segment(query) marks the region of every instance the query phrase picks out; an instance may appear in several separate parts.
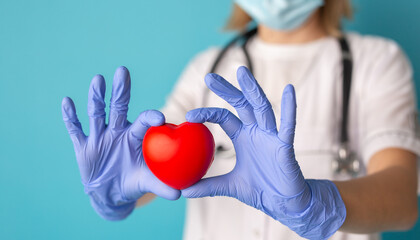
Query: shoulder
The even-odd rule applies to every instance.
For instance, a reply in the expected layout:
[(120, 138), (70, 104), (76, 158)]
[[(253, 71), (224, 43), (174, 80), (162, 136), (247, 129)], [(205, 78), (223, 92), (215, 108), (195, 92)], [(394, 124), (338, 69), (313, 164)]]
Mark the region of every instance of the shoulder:
[[(201, 74), (206, 74), (210, 72), (217, 58), (222, 50), (223, 48), (219, 47), (212, 46), (201, 52), (196, 55), (190, 62), (188, 66), (193, 69), (197, 72)], [(223, 56), (218, 66), (217, 73), (222, 74), (222, 73), (227, 74), (231, 73), (225, 71), (229, 71), (233, 70), (229, 67), (235, 66), (235, 70), (238, 64), (238, 63), (242, 63), (245, 59), (244, 60), (244, 55), (241, 47), (237, 46), (232, 46)]]
[(359, 73), (365, 83), (370, 78), (375, 84), (379, 81), (383, 82), (387, 82), (386, 79), (393, 82), (397, 78), (403, 77), (408, 80), (410, 80), (412, 76), (412, 68), (409, 60), (400, 46), (393, 40), (377, 36), (365, 35), (361, 35), (357, 33), (347, 33), (346, 35), (349, 42), (353, 57), (354, 67), (355, 74)]
[(405, 64), (409, 64), (407, 57), (398, 43), (391, 39), (386, 38), (378, 36), (368, 35), (363, 35), (353, 32), (349, 32), (351, 33), (346, 33), (351, 49), (355, 62), (359, 61), (363, 63), (369, 63), (373, 64), (383, 62), (402, 62)]
[(203, 74), (202, 73), (206, 74), (206, 73), (210, 72), (211, 69), (215, 61), (221, 50), (220, 47), (218, 47), (212, 46), (201, 52), (200, 52), (194, 56), (188, 64), (189, 68), (193, 68), (196, 72)]
[(351, 44), (352, 45), (353, 45), (367, 49), (371, 49), (375, 50), (382, 49), (386, 49), (392, 51), (396, 51), (400, 49), (398, 45), (394, 40), (378, 36), (372, 35), (364, 35), (354, 32), (348, 32), (344, 34), (346, 35), (346, 36), (349, 40)]

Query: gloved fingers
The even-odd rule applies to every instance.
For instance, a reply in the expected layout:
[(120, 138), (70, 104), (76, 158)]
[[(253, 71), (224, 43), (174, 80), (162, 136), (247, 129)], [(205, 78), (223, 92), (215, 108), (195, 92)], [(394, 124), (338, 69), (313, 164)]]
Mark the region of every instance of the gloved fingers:
[(100, 75), (96, 75), (92, 80), (90, 85), (88, 97), (88, 113), (90, 124), (90, 138), (96, 139), (99, 134), (105, 129), (105, 115), (106, 117), (105, 108), (105, 103), (104, 99), (106, 86), (104, 78)]
[(205, 76), (205, 80), (206, 84), (210, 90), (223, 99), (233, 107), (235, 108), (242, 122), (246, 125), (254, 124), (256, 121), (252, 107), (249, 103), (245, 97), (242, 92), (232, 85), (222, 77), (214, 73), (210, 73)]
[(254, 114), (259, 127), (264, 131), (276, 133), (276, 123), (274, 113), (272, 107), (265, 94), (250, 71), (246, 67), (242, 66), (237, 69), (237, 78), (240, 86), (244, 95), (253, 108)]
[(199, 109), (194, 109), (190, 111), (186, 114), (186, 119), (188, 122), (197, 123), (209, 122), (219, 124), (228, 136), (233, 140), (237, 134), (240, 130), (242, 126), (242, 122), (232, 113), (226, 109), (220, 108), (197, 108)]
[(207, 178), (200, 180), (199, 182), (188, 188), (181, 190), (182, 196), (186, 198), (197, 198), (219, 196), (223, 196), (236, 197), (231, 194), (232, 192), (230, 186), (230, 177), (229, 173), (224, 175)]
[(130, 97), (131, 81), (129, 72), (127, 68), (121, 66), (115, 71), (112, 89), (110, 108), (109, 121), (108, 127), (112, 130), (119, 130), (127, 126), (127, 114)]
[(63, 120), (65, 124), (69, 134), (75, 147), (79, 147), (84, 144), (86, 140), (86, 136), (83, 132), (81, 124), (77, 116), (75, 106), (73, 102), (70, 97), (65, 97), (62, 101), (62, 112)]
[(296, 120), (296, 110), (297, 108), (295, 92), (293, 85), (289, 84), (284, 89), (282, 97), (281, 108), (281, 117), (280, 126), (278, 134), (279, 139), (283, 142), (289, 145), (293, 145), (295, 132)]
[(146, 132), (151, 126), (159, 126), (164, 124), (165, 122), (165, 116), (160, 112), (156, 110), (148, 110), (143, 112), (142, 112), (135, 121), (130, 127), (128, 131), (130, 137), (137, 140), (141, 140), (143, 139)]

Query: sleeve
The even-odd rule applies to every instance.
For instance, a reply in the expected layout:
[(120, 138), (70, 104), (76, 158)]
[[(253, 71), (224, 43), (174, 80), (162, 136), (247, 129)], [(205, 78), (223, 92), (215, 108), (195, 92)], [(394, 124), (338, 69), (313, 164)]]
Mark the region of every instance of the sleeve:
[(210, 71), (210, 65), (216, 52), (216, 49), (210, 49), (202, 53), (197, 56), (190, 62), (181, 75), (169, 97), (167, 97), (166, 102), (161, 111), (165, 115), (166, 121), (170, 123), (179, 124), (185, 121), (185, 116), (188, 111), (202, 106), (204, 98), (206, 94), (207, 88), (204, 81), (205, 74)]
[(363, 159), (368, 162), (375, 153), (387, 148), (399, 148), (407, 150), (420, 156), (420, 144), (415, 91), (414, 89), (413, 74), (411, 66), (407, 58), (397, 44), (391, 41), (385, 40), (375, 47), (377, 54), (373, 54), (372, 63), (369, 68), (366, 80), (362, 88), (361, 111), (361, 123), (362, 127), (361, 140), (361, 149)]

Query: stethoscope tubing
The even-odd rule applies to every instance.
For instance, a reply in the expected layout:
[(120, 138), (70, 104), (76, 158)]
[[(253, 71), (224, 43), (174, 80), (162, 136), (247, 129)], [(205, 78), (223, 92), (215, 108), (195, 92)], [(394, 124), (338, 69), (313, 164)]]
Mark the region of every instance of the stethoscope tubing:
[[(343, 72), (342, 79), (343, 83), (342, 92), (342, 113), (339, 143), (339, 147), (337, 151), (337, 162), (345, 165), (349, 165), (350, 161), (354, 161), (351, 159), (347, 159), (351, 156), (355, 156), (355, 154), (349, 150), (348, 122), (349, 116), (350, 93), (353, 67), (353, 60), (349, 44), (344, 34), (338, 38), (337, 37), (341, 52), (341, 60)], [(211, 68), (210, 72), (215, 73), (223, 58), (232, 46), (241, 41), (242, 41), (241, 48), (244, 54), (247, 64), (248, 69), (253, 73), (253, 66), (251, 58), (247, 49), (247, 45), (252, 36), (254, 36), (257, 32), (257, 28), (254, 28), (237, 36), (228, 43), (220, 52), (216, 58)], [(206, 88), (203, 98), (203, 106), (205, 107), (207, 104), (209, 90)], [(343, 155), (342, 152), (347, 152), (348, 154)], [(355, 175), (354, 173), (350, 173), (350, 175)], [(335, 170), (340, 172), (340, 169)], [(360, 162), (357, 160), (353, 160), (355, 161)], [(358, 174), (359, 169), (357, 171)]]

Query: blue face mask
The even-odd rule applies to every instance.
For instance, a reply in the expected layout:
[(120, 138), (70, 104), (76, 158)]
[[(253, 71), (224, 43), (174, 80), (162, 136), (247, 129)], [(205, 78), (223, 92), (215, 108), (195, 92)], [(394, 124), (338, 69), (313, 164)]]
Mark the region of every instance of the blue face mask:
[(284, 31), (296, 29), (304, 23), (314, 11), (324, 4), (324, 0), (233, 0), (258, 23), (265, 25), (270, 28)]

